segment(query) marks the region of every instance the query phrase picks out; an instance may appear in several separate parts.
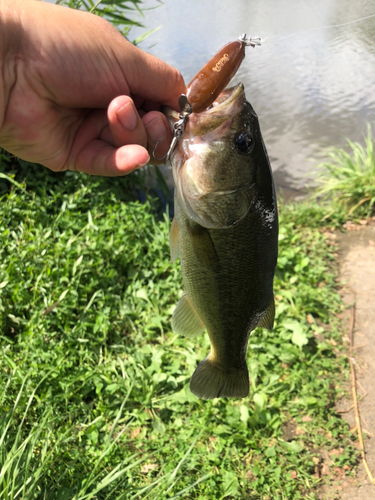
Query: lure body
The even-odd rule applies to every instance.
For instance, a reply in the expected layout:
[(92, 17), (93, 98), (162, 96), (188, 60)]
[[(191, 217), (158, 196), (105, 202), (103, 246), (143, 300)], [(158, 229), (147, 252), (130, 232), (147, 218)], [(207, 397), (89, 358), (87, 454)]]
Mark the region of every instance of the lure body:
[(205, 110), (212, 104), (234, 76), (238, 70), (245, 56), (245, 44), (241, 39), (227, 44), (219, 50), (215, 56), (197, 73), (186, 88), (186, 97), (194, 113), (199, 113)]

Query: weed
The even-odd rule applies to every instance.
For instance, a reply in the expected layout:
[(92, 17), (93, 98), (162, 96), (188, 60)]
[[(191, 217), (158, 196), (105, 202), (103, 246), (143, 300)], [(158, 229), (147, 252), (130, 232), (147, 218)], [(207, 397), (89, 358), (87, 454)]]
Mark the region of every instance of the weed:
[[(144, 26), (133, 18), (138, 17), (144, 17), (143, 10), (145, 10), (143, 5), (142, 0), (104, 0), (100, 1), (86, 0), (57, 0), (55, 3), (76, 9), (84, 10), (104, 18), (117, 28), (124, 36), (129, 36), (131, 28), (135, 26), (144, 28)], [(135, 39), (133, 42), (136, 45), (160, 28), (157, 28), (144, 33)], [(125, 11), (127, 15), (123, 15)]]
[(316, 192), (318, 196), (338, 202), (339, 205), (346, 208), (346, 215), (350, 215), (354, 213), (369, 217), (374, 210), (375, 196), (375, 165), (374, 142), (370, 125), (368, 125), (368, 131), (364, 146), (358, 143), (347, 140), (349, 151), (339, 148), (332, 148), (326, 152), (327, 160), (319, 165), (322, 171), (318, 178), (319, 186)]

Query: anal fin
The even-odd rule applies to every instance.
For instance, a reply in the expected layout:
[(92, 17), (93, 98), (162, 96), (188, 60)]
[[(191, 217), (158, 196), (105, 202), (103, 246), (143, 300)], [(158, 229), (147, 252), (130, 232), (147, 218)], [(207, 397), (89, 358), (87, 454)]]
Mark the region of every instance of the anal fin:
[(177, 304), (172, 316), (172, 328), (173, 332), (183, 336), (189, 337), (193, 337), (202, 333), (205, 327), (205, 326), (199, 317), (191, 302), (190, 298), (185, 291)]
[(273, 327), (274, 320), (275, 314), (275, 306), (274, 299), (273, 294), (268, 308), (265, 314), (259, 322), (257, 326), (258, 327), (265, 328), (269, 330), (270, 331), (272, 331)]

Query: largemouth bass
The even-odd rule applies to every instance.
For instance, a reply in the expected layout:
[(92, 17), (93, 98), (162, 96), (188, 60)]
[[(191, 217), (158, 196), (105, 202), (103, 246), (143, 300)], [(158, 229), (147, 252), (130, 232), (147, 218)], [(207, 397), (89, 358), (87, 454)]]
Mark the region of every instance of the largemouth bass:
[[(190, 389), (198, 398), (209, 399), (221, 397), (245, 398), (249, 391), (249, 378), (246, 360), (246, 351), (250, 333), (257, 326), (272, 329), (274, 317), (273, 281), (277, 257), (278, 222), (276, 201), (271, 168), (255, 111), (246, 99), (243, 84), (221, 93), (211, 107), (203, 112), (191, 114), (183, 136), (173, 153), (171, 160), (175, 185), (175, 213), (170, 236), (171, 257), (174, 261), (180, 255), (183, 280), (186, 290), (177, 305), (172, 318), (173, 332), (189, 337), (201, 334), (206, 327), (210, 340), (211, 352), (197, 367), (190, 381)], [(166, 113), (172, 126), (178, 118), (177, 112), (168, 109)]]

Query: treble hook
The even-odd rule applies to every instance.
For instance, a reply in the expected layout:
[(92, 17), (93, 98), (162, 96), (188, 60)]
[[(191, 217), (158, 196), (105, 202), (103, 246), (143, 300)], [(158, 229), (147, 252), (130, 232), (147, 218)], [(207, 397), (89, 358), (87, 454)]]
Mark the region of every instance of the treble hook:
[(166, 154), (161, 157), (157, 157), (155, 153), (158, 145), (160, 141), (159, 141), (155, 144), (152, 154), (153, 158), (159, 161), (164, 160), (167, 156), (169, 152), (169, 149), (168, 152)]
[(190, 115), (193, 111), (192, 107), (187, 99), (186, 95), (182, 94), (179, 99), (179, 104), (180, 110), (179, 119), (174, 123), (173, 128), (173, 138), (170, 146), (167, 152), (163, 157), (159, 158), (155, 156), (156, 149), (159, 143), (158, 141), (155, 146), (153, 152), (153, 156), (155, 159), (160, 161), (166, 159), (166, 161), (169, 161), (172, 153), (177, 144), (184, 133)]

